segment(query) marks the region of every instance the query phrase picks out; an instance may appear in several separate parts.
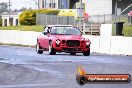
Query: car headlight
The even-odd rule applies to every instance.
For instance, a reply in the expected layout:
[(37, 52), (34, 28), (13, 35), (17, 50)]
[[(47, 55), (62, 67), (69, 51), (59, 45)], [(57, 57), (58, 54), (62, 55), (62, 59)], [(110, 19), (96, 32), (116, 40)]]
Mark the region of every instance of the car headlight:
[(85, 38), (85, 41), (89, 42), (90, 40), (87, 38)]
[(56, 40), (56, 44), (59, 45), (60, 44), (60, 40), (58, 40), (60, 39)]
[(90, 43), (91, 42), (86, 42), (86, 45), (89, 45)]

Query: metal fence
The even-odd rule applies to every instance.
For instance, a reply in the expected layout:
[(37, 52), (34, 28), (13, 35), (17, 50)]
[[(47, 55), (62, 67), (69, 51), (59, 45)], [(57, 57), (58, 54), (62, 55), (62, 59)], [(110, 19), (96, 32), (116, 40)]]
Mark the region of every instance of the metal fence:
[[(37, 14), (36, 17), (36, 25), (54, 25), (58, 24), (67, 25), (76, 25), (78, 22), (79, 21), (75, 19), (74, 16), (64, 16), (50, 15), (41, 14)], [(112, 15), (96, 15), (94, 16), (90, 16), (87, 20), (83, 21), (85, 20), (82, 20), (82, 24), (83, 22), (88, 23), (111, 23), (112, 21)]]
[(114, 22), (112, 22), (114, 25), (115, 21), (116, 18), (116, 22), (125, 22), (124, 25), (125, 26), (127, 26), (132, 25), (132, 16), (128, 16), (128, 14), (122, 14), (118, 16), (117, 15), (117, 19), (115, 15), (112, 15), (112, 20)]
[(68, 24), (73, 25), (74, 25), (75, 21), (74, 23), (74, 17), (70, 16), (71, 17), (67, 16), (62, 16), (52, 15), (38, 14), (36, 16), (36, 24), (39, 25), (55, 25), (59, 24), (64, 25), (70, 25)]
[[(36, 17), (36, 25), (54, 25), (58, 24), (67, 25), (76, 25), (78, 22), (79, 21), (75, 19), (74, 16), (64, 16), (50, 15), (41, 14), (37, 14)], [(123, 14), (117, 17), (117, 18), (114, 16), (116, 15), (106, 14), (108, 15), (104, 14), (106, 15), (98, 15), (90, 16), (88, 19), (84, 20), (86, 21), (82, 20), (82, 24), (84, 21), (86, 24), (89, 23), (87, 24), (92, 23), (100, 23), (98, 24), (105, 23), (113, 23), (114, 25), (115, 21), (115, 19), (118, 19), (116, 21), (119, 22), (125, 22), (125, 25), (132, 25), (132, 16), (128, 16), (128, 14)]]
[(89, 18), (89, 22), (92, 23), (111, 23), (112, 21), (112, 15), (110, 14), (106, 14), (108, 15), (105, 14), (103, 15), (98, 15), (90, 16)]

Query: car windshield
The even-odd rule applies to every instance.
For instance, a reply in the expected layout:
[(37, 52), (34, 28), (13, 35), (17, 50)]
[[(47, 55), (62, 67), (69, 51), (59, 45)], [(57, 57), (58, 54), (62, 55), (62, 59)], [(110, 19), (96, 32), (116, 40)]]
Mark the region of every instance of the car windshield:
[(51, 30), (51, 34), (56, 34), (69, 35), (81, 35), (81, 33), (79, 29), (78, 28), (66, 27), (53, 27)]

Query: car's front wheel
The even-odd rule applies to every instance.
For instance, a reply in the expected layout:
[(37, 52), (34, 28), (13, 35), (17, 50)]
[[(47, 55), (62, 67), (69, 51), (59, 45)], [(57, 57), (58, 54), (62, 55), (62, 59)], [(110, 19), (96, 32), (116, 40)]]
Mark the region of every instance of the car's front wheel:
[(89, 56), (90, 54), (90, 49), (87, 51), (83, 52), (84, 57), (85, 56)]
[(43, 52), (42, 48), (38, 42), (37, 41), (36, 47), (36, 51), (38, 54), (42, 54)]
[(54, 50), (51, 40), (49, 43), (49, 54), (51, 55), (55, 55), (56, 53), (55, 48)]

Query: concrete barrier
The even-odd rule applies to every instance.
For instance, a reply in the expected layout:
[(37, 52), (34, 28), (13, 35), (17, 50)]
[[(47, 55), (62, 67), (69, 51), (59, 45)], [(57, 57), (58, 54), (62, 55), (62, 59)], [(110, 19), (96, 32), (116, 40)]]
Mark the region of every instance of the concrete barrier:
[[(91, 52), (105, 53), (108, 54), (117, 54), (132, 55), (132, 37), (115, 36), (111, 36), (110, 41), (110, 46), (106, 48), (109, 48), (107, 49), (101, 47), (103, 46), (100, 44), (103, 44), (104, 47), (105, 45), (105, 44), (109, 43), (109, 42), (105, 43), (100, 43), (103, 41), (100, 41), (100, 38), (102, 37), (98, 36), (93, 36), (87, 35), (83, 35), (83, 37), (88, 38), (90, 39), (91, 43)], [(24, 31), (12, 30), (0, 30), (0, 43), (7, 44), (16, 44), (27, 45), (32, 46), (36, 45), (36, 41), (37, 37), (41, 32)]]
[(112, 36), (111, 39), (110, 54), (121, 54), (128, 55), (132, 55), (132, 37), (128, 37), (118, 36)]
[(9, 44), (18, 44), (25, 45), (34, 46), (36, 43), (36, 39), (40, 32), (26, 31), (12, 30), (0, 30), (0, 43)]
[(90, 45), (91, 49), (91, 52), (100, 52), (100, 36), (96, 36), (88, 35), (83, 35), (84, 38), (89, 39), (90, 39), (91, 43), (91, 47)]

